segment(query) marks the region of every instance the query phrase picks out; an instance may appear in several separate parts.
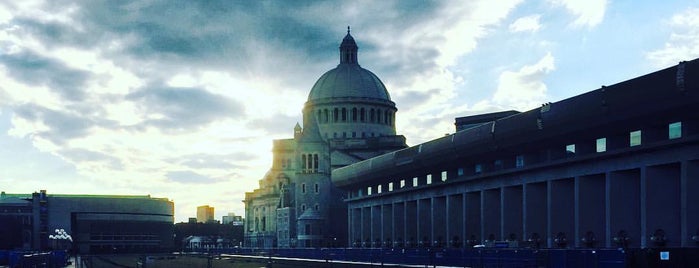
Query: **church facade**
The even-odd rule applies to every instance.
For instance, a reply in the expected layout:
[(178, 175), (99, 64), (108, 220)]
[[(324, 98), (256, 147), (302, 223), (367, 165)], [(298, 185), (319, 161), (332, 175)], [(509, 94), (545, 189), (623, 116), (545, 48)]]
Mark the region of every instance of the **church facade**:
[(293, 138), (273, 140), (273, 165), (259, 182), (259, 188), (245, 194), (245, 247), (322, 247), (343, 246), (347, 244), (346, 192), (335, 187), (331, 180), (331, 170), (407, 147), (404, 136), (396, 135), (395, 126), (396, 107), (382, 81), (374, 74), (358, 65), (358, 47), (348, 28), (347, 34), (340, 45), (340, 64), (322, 75), (314, 85), (303, 108), (303, 126), (296, 124)]

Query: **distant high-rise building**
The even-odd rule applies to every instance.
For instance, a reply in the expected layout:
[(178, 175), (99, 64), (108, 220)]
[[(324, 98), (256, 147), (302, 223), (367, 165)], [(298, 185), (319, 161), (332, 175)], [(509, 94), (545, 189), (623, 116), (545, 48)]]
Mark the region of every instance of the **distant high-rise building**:
[(197, 222), (201, 222), (203, 223), (210, 222), (214, 220), (214, 207), (212, 207), (208, 205), (203, 205), (205, 206), (201, 206), (197, 207)]
[(243, 225), (243, 220), (242, 216), (238, 216), (234, 214), (236, 213), (228, 213), (228, 215), (222, 217), (222, 224), (228, 224), (239, 225)]

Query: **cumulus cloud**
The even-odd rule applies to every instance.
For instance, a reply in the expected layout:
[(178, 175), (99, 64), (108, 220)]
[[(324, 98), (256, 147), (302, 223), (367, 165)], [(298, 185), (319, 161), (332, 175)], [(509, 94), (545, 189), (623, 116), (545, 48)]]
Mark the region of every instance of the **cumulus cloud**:
[(67, 149), (60, 150), (60, 155), (65, 158), (74, 163), (81, 163), (90, 162), (95, 163), (102, 164), (106, 165), (106, 168), (119, 170), (123, 169), (123, 165), (120, 159), (114, 156), (104, 153), (96, 151), (92, 151), (87, 149), (77, 148), (71, 148)]
[(172, 182), (185, 183), (189, 183), (204, 184), (218, 182), (219, 179), (214, 178), (191, 171), (187, 170), (180, 171), (172, 171), (168, 172), (166, 176), (168, 180)]
[(29, 124), (37, 124), (34, 132), (24, 133), (24, 135), (29, 134), (34, 135), (49, 140), (55, 144), (60, 145), (64, 144), (67, 140), (87, 136), (94, 123), (90, 119), (67, 111), (58, 110), (54, 110), (28, 103), (14, 107), (14, 112), (16, 120), (20, 120), (25, 121)]
[(607, 0), (549, 0), (552, 4), (566, 8), (572, 15), (576, 17), (573, 23), (574, 26), (585, 27), (591, 28), (602, 22), (604, 18), (607, 6)]
[(665, 43), (664, 47), (647, 53), (646, 57), (653, 62), (655, 66), (662, 68), (676, 64), (680, 61), (689, 60), (699, 57), (699, 8), (693, 8), (674, 15), (667, 23), (672, 30), (669, 40)]
[(23, 51), (18, 53), (4, 54), (0, 54), (0, 64), (4, 65), (8, 74), (13, 78), (26, 84), (34, 86), (44, 86), (55, 91), (59, 95), (66, 100), (73, 101), (80, 101), (84, 99), (85, 95), (84, 89), (85, 83), (89, 76), (87, 71), (73, 69), (61, 62), (50, 58), (40, 56), (30, 51)]
[(279, 113), (277, 114), (273, 114), (269, 117), (260, 118), (260, 119), (251, 120), (248, 124), (249, 127), (255, 129), (261, 129), (266, 131), (271, 134), (289, 135), (293, 134), (293, 128), (296, 122), (303, 124), (301, 116), (291, 116)]
[[(433, 138), (442, 130), (424, 131), (436, 118), (453, 117), (455, 109), (446, 111), (462, 78), (451, 69), (460, 58), (476, 50), (479, 41), (504, 21), (521, 0), (500, 1), (496, 6), (489, 1), (470, 1), (461, 5), (428, 1), (277, 2), (251, 1), (59, 1), (48, 1), (0, 3), (0, 108), (12, 118), (9, 133), (12, 137), (25, 139), (41, 151), (71, 163), (80, 177), (94, 183), (96, 188), (80, 188), (97, 193), (140, 194), (147, 192), (176, 199), (177, 218), (183, 219), (194, 212), (185, 210), (209, 196), (224, 196), (221, 192), (252, 190), (270, 165), (272, 138), (290, 138), (308, 92), (317, 78), (338, 63), (338, 46), (349, 23), (360, 48), (359, 63), (377, 74), (386, 83), (400, 110), (398, 130), (418, 142)], [(240, 195), (227, 204), (211, 204), (241, 211)]]
[(509, 25), (510, 32), (537, 32), (541, 28), (540, 19), (541, 15), (532, 15), (528, 16), (519, 18)]
[(531, 65), (526, 65), (515, 71), (505, 71), (501, 73), (498, 82), (498, 87), (493, 97), (493, 101), (500, 105), (517, 109), (522, 111), (531, 109), (542, 103), (546, 98), (547, 87), (543, 80), (546, 75), (555, 69), (554, 58), (549, 52), (537, 62)]
[(229, 170), (242, 167), (242, 165), (235, 163), (238, 162), (247, 161), (255, 158), (255, 155), (248, 153), (241, 153), (217, 155), (215, 154), (198, 153), (198, 154), (185, 155), (170, 159), (170, 161), (178, 163), (183, 166), (195, 169), (212, 169)]
[(185, 130), (200, 127), (218, 119), (227, 118), (236, 118), (242, 116), (242, 105), (235, 101), (219, 95), (210, 93), (204, 89), (198, 88), (181, 88), (162, 86), (148, 87), (126, 95), (126, 99), (137, 103), (146, 118), (143, 124), (147, 126), (154, 126), (168, 130)]

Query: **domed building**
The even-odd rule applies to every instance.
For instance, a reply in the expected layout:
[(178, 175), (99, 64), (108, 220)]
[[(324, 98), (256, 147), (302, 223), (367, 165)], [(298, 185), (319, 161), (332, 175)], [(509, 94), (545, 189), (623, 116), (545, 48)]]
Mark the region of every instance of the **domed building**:
[(246, 218), (245, 247), (324, 247), (343, 246), (347, 244), (347, 223), (346, 206), (343, 201), (348, 195), (331, 184), (331, 170), (406, 147), (404, 135), (396, 135), (395, 124), (396, 107), (383, 83), (374, 73), (361, 67), (358, 62), (358, 48), (349, 28), (340, 46), (340, 64), (322, 75), (313, 85), (303, 109), (303, 127), (297, 123), (294, 129), (294, 138), (273, 140), (273, 165), (259, 182), (259, 188), (245, 195)]

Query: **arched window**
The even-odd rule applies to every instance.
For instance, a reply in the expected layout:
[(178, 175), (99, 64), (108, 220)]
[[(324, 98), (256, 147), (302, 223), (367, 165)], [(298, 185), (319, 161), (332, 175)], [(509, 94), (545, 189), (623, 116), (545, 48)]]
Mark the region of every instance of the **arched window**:
[(342, 108), (342, 121), (345, 122), (347, 121), (347, 112), (346, 108)]
[(320, 110), (318, 110), (317, 113), (316, 121), (319, 123), (322, 123), (322, 111)]
[(307, 167), (308, 165), (309, 172), (313, 172), (314, 171), (313, 158), (312, 159), (313, 155), (312, 154), (308, 154), (307, 158), (308, 162), (308, 163)]
[(335, 108), (333, 114), (333, 122), (338, 122), (339, 116), (339, 109), (337, 108)]
[(355, 122), (357, 121), (357, 109), (355, 106), (352, 110), (352, 121)]
[(364, 108), (360, 108), (360, 120), (361, 122), (365, 122), (365, 110)]
[(314, 172), (318, 172), (319, 164), (319, 159), (318, 154), (314, 154), (313, 157), (313, 170)]
[(369, 113), (370, 114), (369, 117), (371, 123), (374, 123), (375, 121), (375, 110), (372, 108)]
[(307, 163), (306, 156), (304, 153), (302, 156), (302, 170), (305, 170), (307, 168), (306, 163)]

